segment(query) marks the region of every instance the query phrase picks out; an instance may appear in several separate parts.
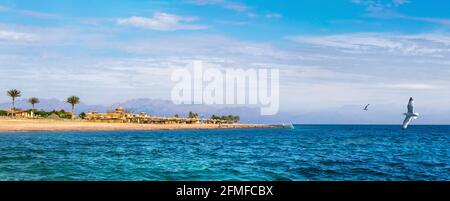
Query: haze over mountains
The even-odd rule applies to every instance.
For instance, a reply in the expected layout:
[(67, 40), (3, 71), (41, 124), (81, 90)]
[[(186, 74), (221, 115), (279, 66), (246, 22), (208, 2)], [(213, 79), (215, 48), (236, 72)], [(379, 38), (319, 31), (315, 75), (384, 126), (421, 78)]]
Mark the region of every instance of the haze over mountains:
[[(347, 105), (336, 108), (330, 108), (317, 111), (293, 112), (280, 112), (279, 114), (271, 116), (261, 116), (259, 107), (236, 106), (224, 105), (177, 105), (168, 100), (141, 98), (143, 99), (135, 99), (110, 105), (90, 105), (82, 102), (74, 107), (77, 113), (93, 111), (102, 112), (106, 112), (120, 106), (134, 113), (145, 112), (152, 115), (159, 116), (171, 116), (178, 114), (185, 117), (189, 111), (198, 113), (205, 118), (209, 118), (212, 114), (219, 115), (240, 115), (242, 123), (287, 123), (291, 122), (305, 124), (400, 124), (403, 120), (402, 113), (406, 111), (406, 106), (400, 104), (395, 106), (387, 104), (373, 104), (369, 111), (362, 110), (363, 105)], [(417, 110), (421, 113), (421, 117), (414, 124), (450, 124), (450, 112), (445, 110), (439, 111), (428, 108), (424, 108), (418, 105)], [(41, 99), (40, 103), (36, 105), (36, 109), (43, 109), (47, 111), (63, 109), (67, 111), (71, 110), (70, 104), (57, 99)], [(16, 100), (16, 108), (29, 109), (31, 106), (26, 99)], [(11, 107), (10, 101), (0, 103), (0, 109), (6, 109)]]
[[(260, 116), (260, 109), (255, 107), (254, 108), (241, 106), (229, 106), (207, 105), (177, 105), (168, 100), (154, 99), (134, 99), (128, 101), (116, 103), (108, 106), (102, 105), (90, 105), (82, 102), (76, 105), (75, 109), (76, 113), (96, 111), (97, 112), (106, 112), (114, 109), (120, 106), (131, 112), (136, 113), (145, 112), (152, 115), (159, 116), (173, 116), (178, 113), (181, 116), (186, 116), (190, 110), (197, 113), (204, 118), (208, 118), (212, 115), (239, 115), (244, 123), (250, 122), (257, 123), (278, 123), (282, 120), (273, 116)], [(71, 105), (58, 99), (41, 99), (39, 104), (35, 106), (38, 110), (43, 109), (47, 111), (64, 109), (62, 110), (71, 111)], [(20, 99), (15, 102), (16, 108), (27, 109), (31, 108), (31, 106), (26, 99)], [(7, 109), (11, 107), (11, 102), (4, 102), (0, 104), (0, 109)]]

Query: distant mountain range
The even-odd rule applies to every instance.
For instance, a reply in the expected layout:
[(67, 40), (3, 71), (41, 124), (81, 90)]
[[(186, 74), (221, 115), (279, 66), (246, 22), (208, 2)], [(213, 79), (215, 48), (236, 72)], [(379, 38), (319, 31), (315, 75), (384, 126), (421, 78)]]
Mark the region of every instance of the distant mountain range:
[[(271, 116), (261, 116), (259, 107), (234, 106), (224, 105), (177, 105), (168, 100), (154, 99), (136, 99), (113, 104), (108, 106), (102, 105), (92, 105), (81, 103), (76, 106), (76, 113), (95, 111), (100, 112), (106, 112), (114, 109), (119, 106), (123, 107), (127, 110), (135, 113), (144, 112), (157, 116), (174, 116), (176, 113), (183, 117), (187, 115), (189, 111), (195, 112), (208, 119), (212, 115), (240, 115), (242, 123), (271, 123), (276, 124), (289, 122), (307, 124), (401, 124), (404, 118), (402, 114), (406, 108), (403, 104), (398, 106), (384, 105), (373, 105), (369, 111), (362, 110), (363, 105), (349, 105), (336, 108), (332, 108), (321, 110), (314, 112), (299, 112), (295, 113), (281, 112), (279, 114)], [(446, 110), (439, 111), (431, 110), (424, 108), (419, 108), (422, 115), (413, 123), (418, 124), (450, 124), (450, 112)], [(43, 109), (47, 111), (63, 109), (67, 111), (71, 110), (70, 104), (57, 99), (41, 99), (39, 104), (36, 105), (36, 109)], [(31, 106), (26, 99), (20, 99), (16, 101), (16, 108), (29, 109)], [(11, 107), (11, 102), (0, 103), (0, 109), (7, 109)]]
[[(77, 104), (75, 108), (76, 113), (96, 111), (97, 112), (105, 112), (113, 110), (119, 106), (123, 107), (127, 110), (134, 113), (146, 112), (146, 113), (157, 116), (173, 116), (178, 113), (181, 116), (185, 116), (191, 111), (197, 113), (204, 118), (208, 118), (213, 115), (240, 115), (242, 123), (272, 123), (279, 122), (279, 118), (274, 118), (274, 116), (269, 117), (260, 115), (260, 109), (255, 107), (233, 106), (209, 105), (196, 105), (192, 104), (188, 105), (177, 105), (168, 100), (154, 99), (135, 99), (124, 102), (116, 103), (108, 106), (100, 105), (90, 105), (83, 103)], [(34, 105), (38, 110), (43, 109), (47, 111), (64, 109), (62, 110), (71, 111), (71, 105), (63, 101), (56, 99), (41, 99), (39, 104)], [(16, 108), (25, 109), (31, 108), (31, 106), (26, 99), (20, 99), (15, 102)], [(11, 102), (6, 102), (4, 103), (0, 103), (0, 109), (7, 109), (11, 107)]]

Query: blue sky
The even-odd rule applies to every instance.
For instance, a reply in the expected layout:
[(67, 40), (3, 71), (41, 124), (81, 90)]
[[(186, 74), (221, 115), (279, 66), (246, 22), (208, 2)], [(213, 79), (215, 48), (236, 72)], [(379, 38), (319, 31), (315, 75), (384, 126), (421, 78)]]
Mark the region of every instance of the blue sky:
[[(110, 0), (84, 1), (80, 0), (44, 0), (34, 1), (0, 0), (0, 74), (4, 77), (0, 82), (0, 91), (12, 88), (20, 88), (26, 96), (62, 99), (68, 95), (77, 94), (88, 104), (107, 104), (137, 98), (155, 98), (170, 99), (170, 73), (173, 68), (184, 66), (193, 60), (203, 60), (211, 65), (221, 68), (237, 67), (241, 68), (266, 67), (280, 68), (281, 77), (281, 110), (298, 113), (320, 115), (329, 109), (339, 110), (350, 107), (358, 107), (369, 102), (379, 102), (374, 107), (382, 113), (401, 113), (409, 96), (415, 96), (419, 106), (430, 114), (429, 123), (446, 113), (441, 109), (450, 99), (450, 11), (450, 2), (434, 0), (303, 0), (280, 1), (185, 0), (178, 1)], [(0, 96), (0, 102), (9, 101), (7, 97)]]
[[(152, 13), (159, 12), (182, 16), (191, 16), (199, 18), (194, 23), (209, 27), (196, 32), (207, 33), (220, 33), (249, 39), (276, 40), (287, 34), (323, 34), (353, 32), (366, 32), (370, 31), (413, 33), (423, 32), (432, 29), (449, 29), (441, 26), (449, 23), (446, 19), (450, 18), (448, 11), (449, 2), (443, 1), (377, 0), (346, 0), (324, 1), (311, 0), (297, 1), (257, 1), (193, 0), (178, 1), (110, 0), (87, 1), (71, 0), (58, 1), (50, 0), (28, 1), (6, 1), (1, 1), (2, 9), (2, 22), (14, 24), (48, 26), (65, 26), (70, 25), (83, 26), (83, 22), (90, 21), (111, 20), (133, 16), (151, 17)], [(229, 26), (229, 25), (247, 25), (240, 28)], [(103, 26), (113, 26), (114, 24), (104, 22)]]

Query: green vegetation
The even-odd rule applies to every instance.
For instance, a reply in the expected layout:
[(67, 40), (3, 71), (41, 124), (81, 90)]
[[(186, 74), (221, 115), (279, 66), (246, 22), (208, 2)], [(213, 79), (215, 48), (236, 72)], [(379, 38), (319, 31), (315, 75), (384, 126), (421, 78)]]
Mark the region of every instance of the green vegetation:
[(55, 110), (51, 112), (49, 116), (53, 114), (56, 114), (58, 117), (66, 119), (70, 119), (72, 118), (72, 114), (68, 112), (64, 111), (66, 110), (55, 111)]
[(35, 104), (41, 103), (40, 102), (40, 100), (38, 98), (34, 97), (28, 99), (28, 104), (29, 102), (32, 106), (32, 109), (34, 112), (35, 108)]
[(49, 116), (51, 112), (47, 112), (43, 110), (39, 110), (41, 111), (35, 111), (35, 115), (41, 117), (45, 118)]
[(12, 99), (12, 105), (11, 110), (14, 111), (15, 109), (15, 99), (19, 97), (21, 97), (21, 91), (20, 91), (16, 89), (12, 89), (8, 91), (7, 92), (7, 96), (11, 97)]
[(39, 103), (40, 101), (38, 98), (34, 97), (30, 98), (29, 97), (28, 101), (32, 106), (32, 111), (29, 113), (31, 113), (31, 117), (34, 117), (35, 108), (35, 104)]
[(80, 101), (79, 97), (75, 96), (71, 96), (67, 98), (67, 103), (71, 104), (72, 108), (72, 118), (75, 118), (75, 113), (74, 111), (75, 105), (79, 103)]
[(199, 117), (200, 116), (196, 113), (193, 113), (191, 110), (188, 114), (188, 118), (194, 118), (195, 119)]
[(81, 119), (85, 119), (86, 115), (87, 114), (83, 112), (79, 114), (79, 116)]
[[(80, 103), (80, 98), (76, 96), (71, 96), (67, 98), (67, 103), (71, 104), (72, 108), (72, 112), (67, 112), (64, 110), (60, 110), (58, 111), (54, 110), (49, 112), (42, 110), (37, 111), (34, 105), (40, 103), (40, 100), (36, 97), (32, 97), (28, 99), (28, 103), (30, 103), (33, 109), (26, 110), (24, 111), (32, 115), (32, 117), (44, 118), (55, 119), (73, 119), (76, 117), (75, 112), (75, 105)], [(216, 120), (220, 120), (221, 122), (232, 123), (236, 123), (240, 121), (240, 116), (227, 115), (221, 116), (212, 115), (211, 119)], [(21, 91), (16, 89), (12, 89), (7, 91), (7, 95), (12, 98), (11, 113), (12, 111), (14, 115), (15, 107), (15, 102), (16, 98), (21, 97)], [(200, 114), (189, 111), (187, 117), (193, 119), (198, 119)], [(0, 110), (0, 116), (7, 116), (10, 111)], [(83, 112), (78, 115), (81, 119), (86, 119), (86, 113)], [(180, 114), (175, 114), (173, 117), (180, 118)], [(129, 112), (127, 111), (124, 110), (124, 112)], [(20, 110), (23, 111), (25, 110)]]
[[(33, 109), (26, 110), (24, 110), (33, 116), (34, 116), (42, 118), (53, 118), (62, 119), (60, 118), (67, 119), (73, 118), (75, 117), (74, 113), (74, 109), (75, 105), (79, 103), (80, 99), (76, 96), (72, 96), (67, 99), (68, 100), (66, 101), (72, 105), (72, 113), (67, 112), (63, 110), (59, 110), (59, 111), (54, 110), (49, 112), (43, 110), (37, 111), (35, 108), (35, 104), (41, 103), (40, 102), (40, 100), (36, 97), (32, 97), (27, 100), (31, 105)], [(13, 113), (16, 109), (15, 106), (15, 102), (16, 98), (21, 97), (22, 94), (20, 90), (14, 89), (12, 89), (7, 91), (7, 96), (8, 96), (12, 98), (12, 103), (11, 110)], [(0, 116), (6, 116), (8, 115), (8, 111), (0, 110)], [(79, 115), (82, 119), (87, 114), (83, 113)]]
[(221, 116), (212, 115), (211, 118), (211, 119), (215, 120), (219, 120), (224, 121), (228, 123), (238, 123), (240, 120), (240, 116), (227, 115)]
[(64, 119), (68, 119), (72, 118), (72, 117), (71, 113), (69, 113), (64, 110), (60, 110), (58, 111), (54, 110), (49, 112), (42, 110), (38, 111), (35, 111), (35, 115), (39, 117), (46, 118), (53, 117), (57, 116), (56, 117)]

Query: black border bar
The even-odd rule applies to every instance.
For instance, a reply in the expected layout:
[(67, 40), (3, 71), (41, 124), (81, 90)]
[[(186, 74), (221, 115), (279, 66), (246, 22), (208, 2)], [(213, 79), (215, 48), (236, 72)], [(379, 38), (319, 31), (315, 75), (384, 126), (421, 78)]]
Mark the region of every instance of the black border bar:
[[(119, 182), (111, 182), (101, 181), (97, 182), (83, 181), (70, 182), (60, 181), (53, 182), (41, 181), (32, 181), (14, 182), (0, 182), (0, 195), (26, 196), (52, 198), (75, 198), (110, 197), (127, 199), (132, 198), (158, 198), (181, 200), (274, 200), (310, 197), (319, 198), (384, 198), (394, 194), (398, 196), (415, 198), (422, 197), (427, 198), (431, 196), (443, 195), (449, 199), (450, 187), (450, 182), (445, 181), (441, 182), (362, 182), (355, 181), (351, 182), (244, 182), (237, 181), (215, 182), (200, 182), (186, 181), (164, 182), (151, 181)], [(209, 189), (209, 196), (201, 195), (187, 195), (189, 190), (196, 189), (199, 194), (201, 189)], [(184, 195), (176, 195), (182, 191)]]

